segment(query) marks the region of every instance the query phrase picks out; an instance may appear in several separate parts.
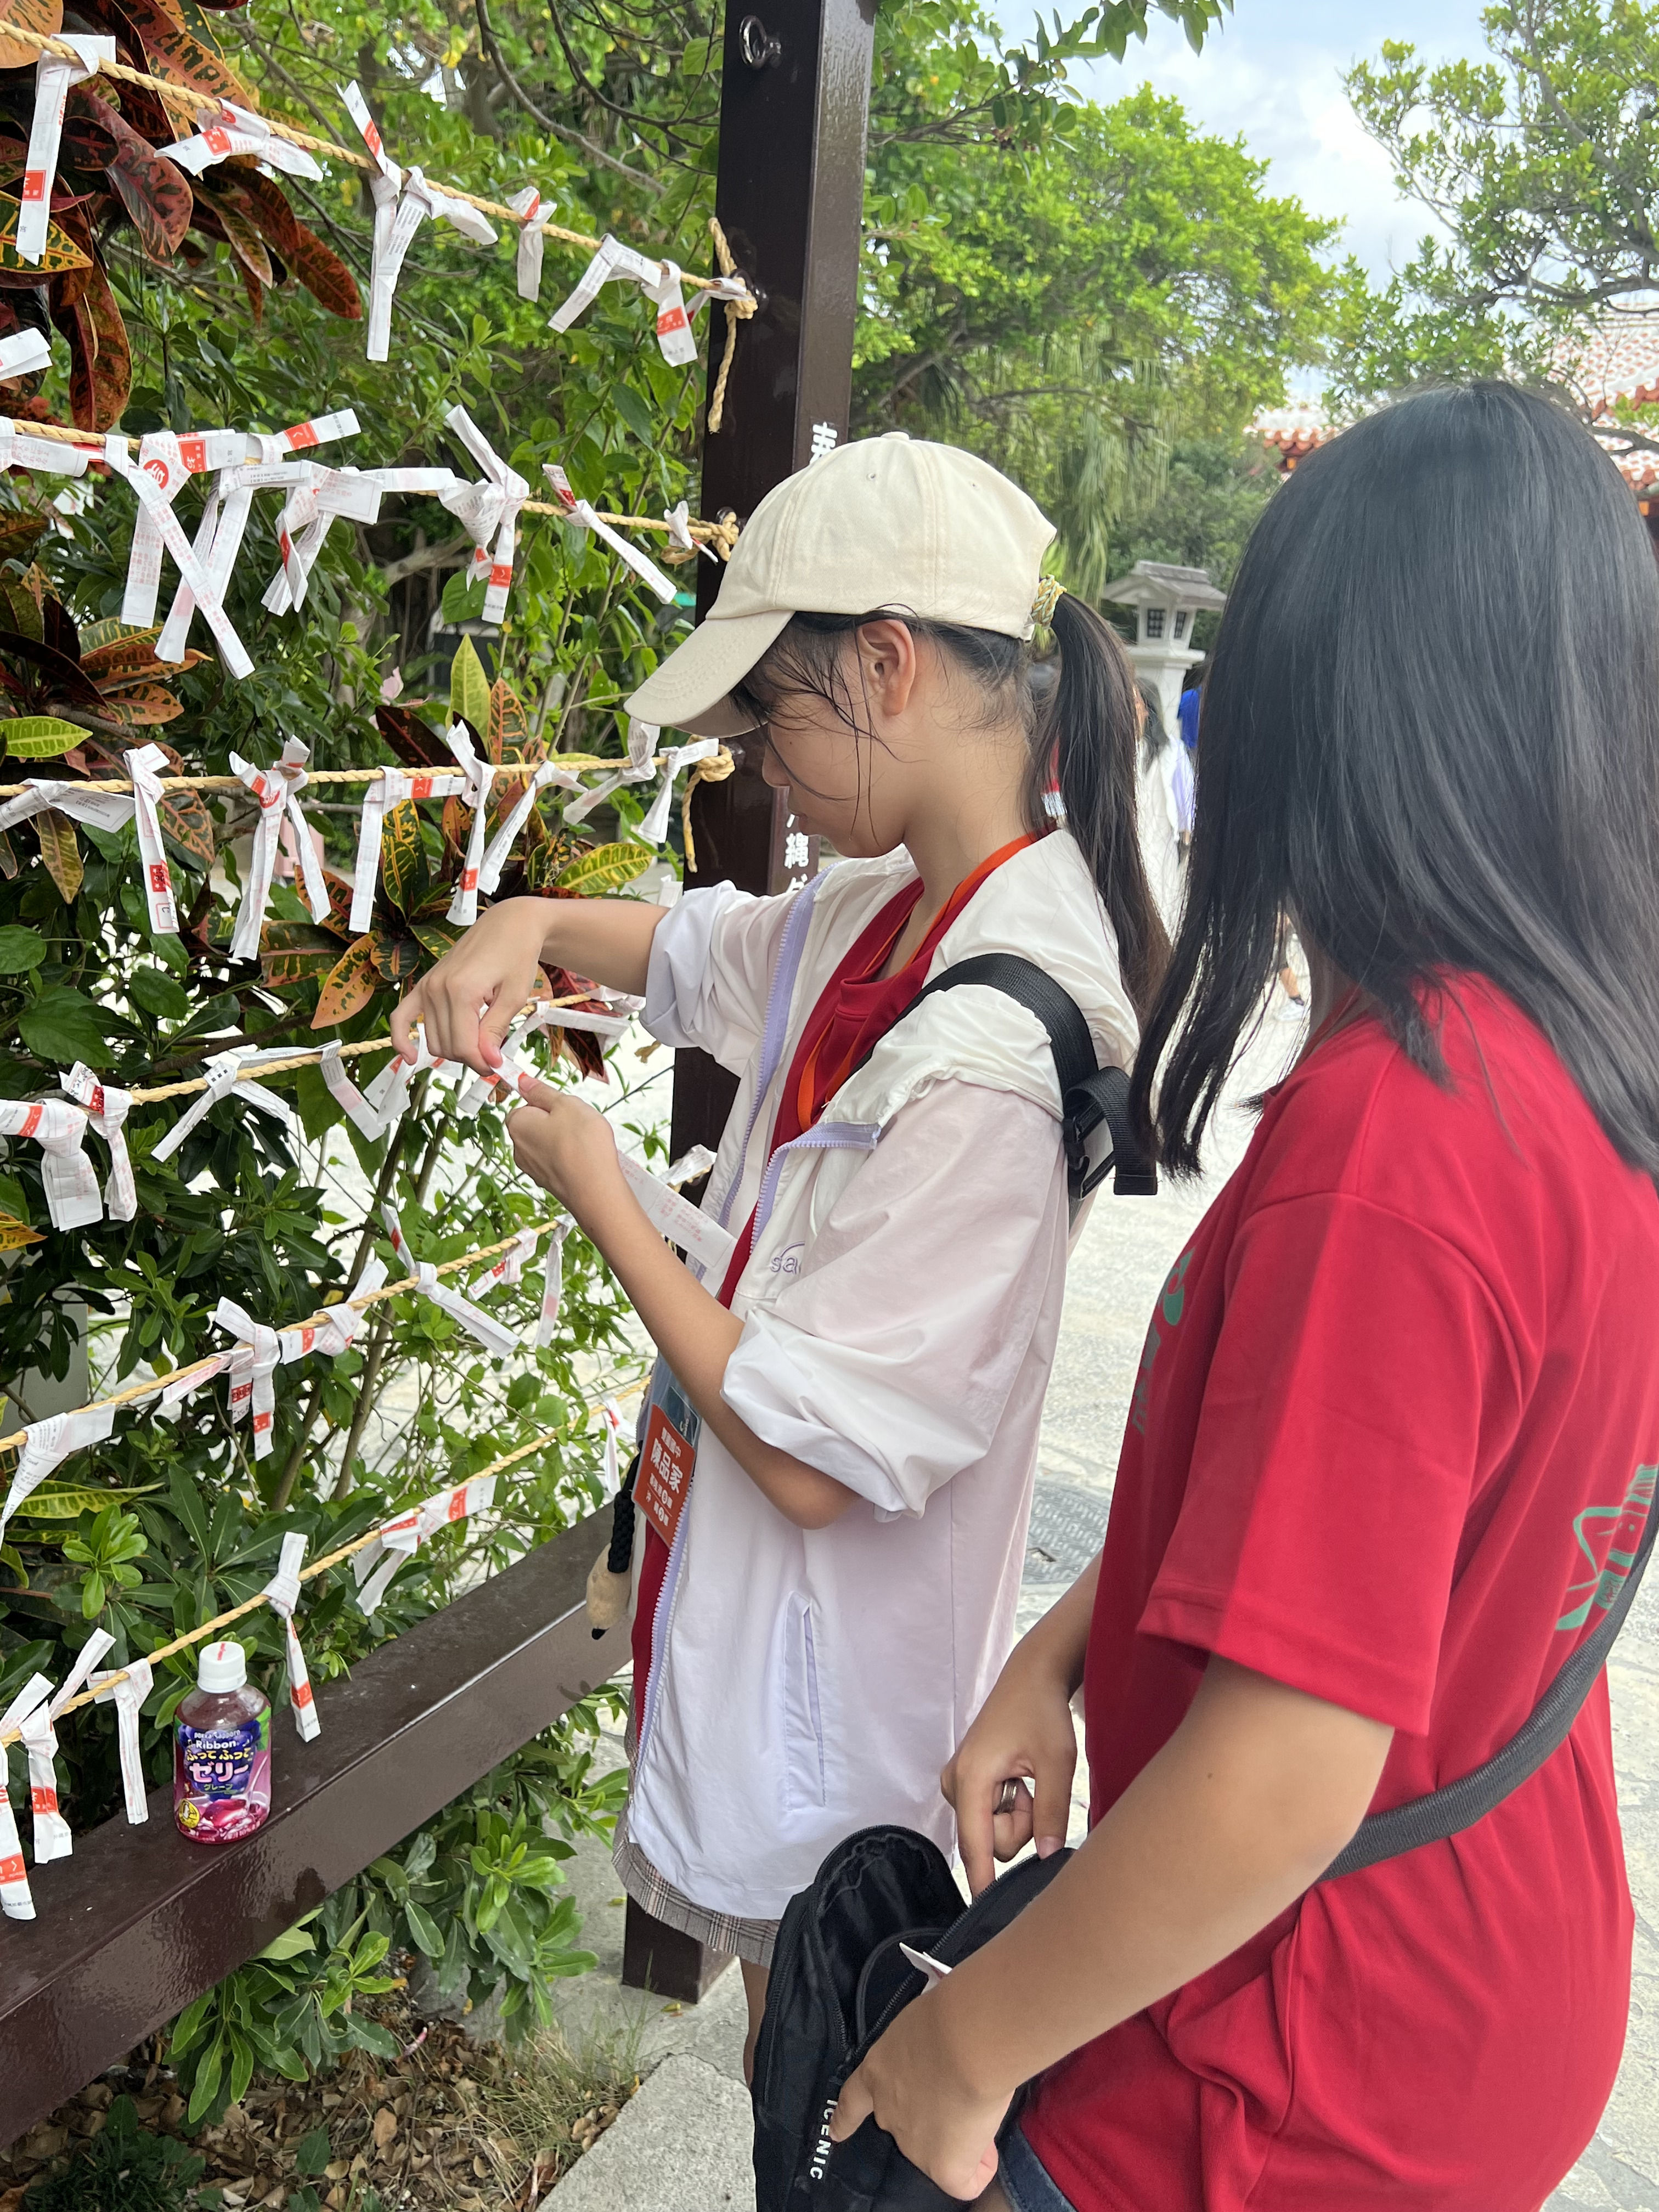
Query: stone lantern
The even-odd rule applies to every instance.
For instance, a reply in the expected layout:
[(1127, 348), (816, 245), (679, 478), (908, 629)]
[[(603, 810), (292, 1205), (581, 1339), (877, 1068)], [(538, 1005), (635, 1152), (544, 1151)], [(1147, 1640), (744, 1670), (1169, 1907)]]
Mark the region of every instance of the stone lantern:
[(1158, 690), (1166, 727), (1173, 738), (1176, 733), (1176, 719), (1184, 672), (1204, 656), (1191, 645), (1194, 620), (1200, 609), (1221, 609), (1226, 599), (1204, 570), (1142, 560), (1127, 574), (1108, 586), (1102, 597), (1113, 605), (1133, 606), (1137, 610), (1137, 638), (1127, 648), (1138, 677), (1149, 679)]

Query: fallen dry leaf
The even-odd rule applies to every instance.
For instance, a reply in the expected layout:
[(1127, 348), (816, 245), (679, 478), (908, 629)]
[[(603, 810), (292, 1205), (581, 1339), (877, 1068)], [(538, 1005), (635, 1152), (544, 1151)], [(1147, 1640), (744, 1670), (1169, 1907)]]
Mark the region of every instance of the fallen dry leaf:
[(373, 2138), (377, 2149), (383, 2151), (397, 2135), (399, 2122), (395, 2113), (389, 2106), (383, 2106), (376, 2112), (373, 2125)]

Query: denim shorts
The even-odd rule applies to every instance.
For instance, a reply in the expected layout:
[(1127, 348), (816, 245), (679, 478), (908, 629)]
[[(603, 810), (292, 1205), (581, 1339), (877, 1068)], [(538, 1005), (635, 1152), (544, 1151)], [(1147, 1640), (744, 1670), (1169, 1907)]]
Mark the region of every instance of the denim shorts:
[(1017, 2124), (1008, 2129), (1001, 2140), (998, 2179), (1013, 2212), (1077, 2212), (1074, 2207), (1047, 2172)]

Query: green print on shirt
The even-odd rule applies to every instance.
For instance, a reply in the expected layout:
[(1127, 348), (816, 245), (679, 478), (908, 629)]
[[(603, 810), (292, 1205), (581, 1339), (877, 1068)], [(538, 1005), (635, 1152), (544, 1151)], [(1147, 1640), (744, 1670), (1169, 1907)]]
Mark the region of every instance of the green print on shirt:
[[(1638, 1465), (1620, 1504), (1587, 1507), (1574, 1517), (1572, 1533), (1589, 1566), (1590, 1575), (1570, 1585), (1566, 1594), (1570, 1601), (1584, 1595), (1556, 1623), (1557, 1631), (1576, 1629), (1586, 1623), (1593, 1607), (1604, 1612), (1611, 1607), (1632, 1565), (1641, 1534), (1654, 1500), (1659, 1465)], [(1593, 1540), (1597, 1536), (1607, 1538), (1606, 1552), (1599, 1559)]]
[[(1162, 1342), (1156, 1312), (1145, 1342), (1131, 1407), (1130, 1425), (1145, 1435), (1152, 1367)], [(1180, 1323), (1184, 1310), (1184, 1282), (1192, 1255), (1190, 1247), (1177, 1261), (1160, 1294), (1158, 1310), (1171, 1331)]]

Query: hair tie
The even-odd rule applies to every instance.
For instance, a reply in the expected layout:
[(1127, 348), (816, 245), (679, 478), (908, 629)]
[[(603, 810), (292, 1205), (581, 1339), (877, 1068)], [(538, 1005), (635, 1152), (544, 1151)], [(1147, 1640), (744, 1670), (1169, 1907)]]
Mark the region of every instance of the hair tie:
[(1047, 626), (1050, 625), (1057, 603), (1065, 592), (1065, 586), (1057, 577), (1045, 576), (1040, 580), (1031, 610), (1031, 618), (1034, 623)]

